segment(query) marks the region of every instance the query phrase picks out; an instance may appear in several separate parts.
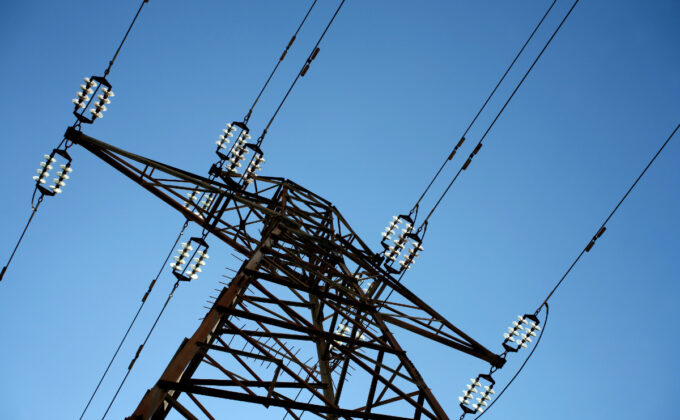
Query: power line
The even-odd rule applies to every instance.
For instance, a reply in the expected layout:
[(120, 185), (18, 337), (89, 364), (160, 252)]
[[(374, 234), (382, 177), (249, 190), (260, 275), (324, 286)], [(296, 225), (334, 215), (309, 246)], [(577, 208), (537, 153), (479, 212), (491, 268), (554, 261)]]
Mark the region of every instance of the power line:
[(26, 233), (39, 207), (43, 200), (44, 196), (41, 195), (36, 205), (32, 205), (32, 211), (30, 216), (16, 244), (7, 262), (3, 267), (0, 272), (0, 280), (1, 282), (8, 268)]
[[(102, 417), (102, 420), (104, 420), (110, 409), (117, 398), (120, 391), (124, 385), (132, 370), (144, 347), (147, 343), (171, 300), (181, 281), (183, 280), (187, 281), (196, 277), (184, 278), (178, 276), (176, 281), (160, 311), (142, 343), (138, 348), (135, 355), (131, 361), (123, 378)], [(192, 249), (186, 244), (184, 244), (180, 250), (182, 253), (188, 249)], [(206, 231), (199, 240), (203, 243), (208, 233)], [(180, 259), (178, 264), (182, 264)], [(189, 223), (188, 222), (185, 222), (185, 226)]]
[(538, 30), (556, 3), (557, 0), (553, 0), (553, 1), (520, 49), (495, 86), (482, 105), (461, 136), (460, 140), (442, 164), (421, 195), (413, 206), (411, 211), (413, 212), (425, 196), (448, 162), (453, 158), (458, 149), (463, 143), (467, 134), (487, 105), (510, 71)]
[(246, 125), (250, 118), (255, 107), (277, 70), (279, 66), (286, 56), (290, 48), (293, 44), (299, 32), (303, 26), (318, 0), (314, 0), (289, 42), (270, 74), (250, 108), (244, 119), (244, 122)]
[(278, 114), (286, 100), (296, 84), (299, 78), (304, 76), (307, 72), (312, 62), (316, 57), (320, 51), (319, 46), (344, 4), (346, 0), (342, 0), (338, 7), (335, 11), (321, 35), (301, 69), (297, 74), (291, 85), (264, 129), (258, 140), (258, 146), (261, 145), (268, 130)]
[[(31, 200), (32, 211), (28, 221), (23, 230), (7, 262), (0, 271), (0, 280), (1, 282), (28, 229), (38, 209), (44, 198), (44, 194), (42, 191), (36, 204), (35, 197), (38, 191), (38, 183), (36, 183)], [(104, 77), (108, 75), (125, 42), (144, 6), (150, 0), (143, 0), (140, 5), (129, 26), (122, 40), (117, 48), (104, 73)], [(66, 139), (62, 137), (62, 139), (56, 148), (61, 148), (66, 143)], [(81, 123), (77, 118), (72, 127), (79, 127)], [(45, 163), (49, 165), (50, 161)]]
[[(626, 192), (598, 229), (595, 234), (578, 256), (572, 263), (565, 273), (556, 284), (541, 304), (535, 311), (534, 315), (538, 315), (543, 308), (545, 308), (545, 318), (543, 322), (543, 328), (540, 333), (536, 343), (529, 354), (515, 374), (500, 392), (496, 399), (490, 403), (488, 408), (473, 420), (476, 420), (483, 416), (503, 394), (519, 375), (532, 356), (539, 344), (547, 326), (549, 314), (549, 300), (584, 254), (590, 251), (599, 237), (605, 232), (607, 223), (613, 216), (641, 179), (680, 128), (679, 123), (672, 132)], [(465, 415), (463, 413), (461, 420)]]
[(638, 183), (676, 133), (680, 127), (679, 123), (672, 132), (636, 179), (623, 196), (615, 207), (609, 214), (585, 247), (572, 263), (564, 274), (555, 285), (536, 311), (537, 314), (543, 306), (547, 306), (549, 300), (584, 254), (590, 251), (599, 237), (606, 231), (606, 225)]
[(104, 77), (108, 75), (124, 44), (134, 25), (144, 6), (150, 0), (142, 0), (138, 9), (130, 24), (129, 25), (127, 30), (123, 38), (109, 63), (107, 68), (104, 73)]
[(421, 224), (421, 228), (424, 226), (435, 211), (443, 199), (447, 194), (453, 184), (458, 178), (463, 171), (467, 169), (472, 160), (482, 147), (482, 143), (490, 131), (504, 111), (514, 96), (548, 47), (576, 6), (580, 0), (575, 0), (571, 7), (553, 33), (515, 88), (484, 133), (471, 154), (450, 182), (433, 207)]
[(145, 304), (147, 299), (160, 276), (165, 266), (172, 255), (185, 230), (189, 223), (185, 221), (184, 225), (172, 246), (170, 251), (164, 261), (155, 278), (151, 282), (148, 289), (145, 294), (138, 309), (116, 349), (100, 379), (93, 391), (86, 405), (81, 414), (79, 419), (82, 419), (95, 396), (120, 350), (127, 338), (141, 311)]
[[(533, 69), (576, 6), (580, 0), (575, 0), (573, 4), (545, 44), (528, 69), (517, 84), (512, 92), (492, 121), (467, 159), (452, 179), (446, 188), (415, 232), (416, 237), (418, 237), (418, 248), (426, 232), (429, 219), (447, 194), (454, 183), (463, 171), (467, 169), (474, 157), (482, 147), (482, 143), (496, 122), (502, 114), (514, 96)], [(411, 220), (410, 216), (415, 212), (417, 218), (418, 204), (448, 161), (452, 158), (456, 151), (461, 145), (466, 138), (463, 136), (421, 196), (412, 209), (407, 218), (409, 221), (405, 233), (400, 236), (400, 242), (405, 237), (404, 235), (411, 232), (415, 223), (415, 218)], [(512, 66), (535, 33), (554, 5), (554, 1), (543, 17), (511, 64), (482, 107), (468, 127), (465, 133), (470, 129), (474, 122), (488, 102), (495, 91), (506, 76)], [(406, 269), (418, 254), (416, 246), (410, 252), (410, 259), (401, 261), (402, 269)], [(387, 234), (383, 233), (386, 239), (393, 231), (394, 227), (402, 220), (402, 216), (395, 216), (395, 222), (392, 222), (388, 225)], [(388, 254), (389, 247), (385, 245), (384, 241), (380, 243), (386, 248), (386, 256), (394, 255), (395, 250), (391, 251), (393, 254)], [(404, 270), (398, 280), (402, 279)], [(395, 238), (395, 248), (398, 241)]]
[(121, 381), (115, 393), (106, 409), (101, 419), (104, 420), (110, 409), (117, 398), (118, 395), (132, 370), (132, 369), (142, 350), (148, 341), (151, 335), (158, 323), (179, 285), (179, 280), (177, 280), (170, 292), (165, 302), (155, 320), (151, 328), (147, 334), (143, 342), (139, 347), (136, 353), (129, 366), (125, 375)]

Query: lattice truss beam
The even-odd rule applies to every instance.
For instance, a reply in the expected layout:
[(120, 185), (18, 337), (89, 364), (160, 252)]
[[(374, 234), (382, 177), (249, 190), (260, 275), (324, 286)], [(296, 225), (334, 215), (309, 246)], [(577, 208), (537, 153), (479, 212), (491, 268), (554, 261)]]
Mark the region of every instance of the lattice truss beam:
[[(228, 176), (213, 168), (209, 179), (129, 153), (70, 129), (65, 136), (99, 157), (243, 255), (243, 264), (217, 298), (194, 335), (184, 341), (156, 385), (149, 390), (130, 419), (161, 419), (174, 409), (186, 418), (216, 418), (209, 410), (205, 396), (256, 403), (269, 407), (280, 407), (295, 419), (308, 412), (323, 418), (421, 419), (447, 419), (447, 415), (389, 329), (396, 326), (498, 366), (504, 361), (461, 331), (381, 268), (381, 257), (362, 242), (331, 203), (288, 180), (257, 176), (248, 193)], [(351, 391), (345, 385), (351, 378)]]

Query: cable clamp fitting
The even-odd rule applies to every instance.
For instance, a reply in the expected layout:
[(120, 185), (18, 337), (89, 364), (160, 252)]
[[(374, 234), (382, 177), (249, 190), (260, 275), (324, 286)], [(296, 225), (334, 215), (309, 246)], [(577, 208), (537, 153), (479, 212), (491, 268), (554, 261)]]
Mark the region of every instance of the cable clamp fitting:
[(466, 170), (470, 164), (475, 155), (478, 153), (482, 146), (482, 143), (478, 143), (477, 145), (464, 164), (462, 168), (462, 170)]
[(463, 136), (459, 141), (450, 154), (447, 159), (448, 160), (452, 160), (452, 159), (455, 155), (457, 151), (465, 141), (465, 137)]
[(285, 49), (280, 58), (280, 61), (283, 61), (286, 56), (288, 51), (294, 42), (296, 38), (296, 37), (294, 34), (291, 39)]
[(150, 284), (147, 291), (143, 297), (141, 301), (143, 303), (145, 302), (152, 290), (156, 282), (156, 279), (153, 279)]
[(312, 54), (308, 59), (300, 74), (301, 77), (304, 77), (309, 69), (309, 68), (311, 64), (319, 53), (320, 49), (321, 48), (317, 47)]
[(605, 233), (606, 229), (603, 225), (600, 229), (593, 237), (585, 249), (585, 252), (589, 252), (593, 247), (594, 246), (596, 241)]
[(135, 356), (134, 357), (130, 363), (128, 367), (128, 370), (131, 370), (134, 365), (136, 361), (139, 357), (144, 346), (144, 344), (141, 344), (138, 349)]

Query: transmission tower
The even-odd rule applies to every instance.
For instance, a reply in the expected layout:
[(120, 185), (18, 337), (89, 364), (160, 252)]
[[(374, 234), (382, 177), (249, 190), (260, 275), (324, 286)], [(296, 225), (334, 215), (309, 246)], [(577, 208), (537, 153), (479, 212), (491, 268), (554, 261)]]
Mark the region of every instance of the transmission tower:
[[(129, 420), (165, 418), (173, 409), (187, 419), (218, 418), (206, 408), (206, 396), (281, 408), (295, 419), (305, 412), (324, 418), (407, 419), (445, 419), (449, 418), (390, 330), (395, 326), (490, 363), (492, 370), (503, 366), (505, 358), (486, 349), (434, 310), (386, 271), (382, 253), (376, 254), (358, 237), (335, 207), (325, 199), (286, 179), (253, 175), (248, 183), (238, 183), (239, 176), (215, 164), (208, 179), (128, 152), (88, 136), (72, 127), (64, 135), (71, 143), (80, 145), (174, 208), (203, 229), (204, 235), (182, 244), (172, 270), (179, 280), (190, 281), (207, 258), (208, 234), (224, 242), (244, 257), (242, 266), (223, 289), (193, 335), (184, 340), (156, 384), (148, 390)], [(260, 152), (251, 144), (255, 160)], [(190, 267), (187, 261), (193, 257), (195, 264)], [(350, 378), (352, 391), (346, 392)]]

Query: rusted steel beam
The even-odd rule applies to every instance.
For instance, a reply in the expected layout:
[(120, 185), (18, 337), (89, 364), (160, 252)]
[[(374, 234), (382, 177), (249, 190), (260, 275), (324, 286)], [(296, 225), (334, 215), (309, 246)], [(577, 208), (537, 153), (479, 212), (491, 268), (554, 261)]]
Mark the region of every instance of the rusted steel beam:
[[(318, 393), (316, 389), (312, 387), (298, 375), (293, 371), (285, 365), (280, 364), (281, 368), (290, 376), (304, 385), (306, 389), (310, 391), (312, 395), (316, 396), (316, 397), (330, 406), (335, 406), (334, 402), (327, 400), (324, 395)], [(253, 339), (242, 334), (240, 335), (253, 346), (263, 353), (267, 353), (267, 349), (264, 349), (262, 345)], [(298, 363), (301, 367), (305, 368), (306, 367), (303, 363)], [(307, 369), (307, 373), (311, 376), (311, 371), (310, 373)], [(220, 307), (215, 306), (219, 311)]]
[[(414, 416), (414, 420), (420, 420), (422, 415), (422, 409), (421, 411), (420, 407), (416, 407)], [(421, 405), (423, 404), (425, 397), (426, 396), (422, 393), (420, 393), (418, 399), (418, 404)]]
[(368, 413), (352, 410), (294, 401), (290, 401), (238, 393), (232, 391), (203, 387), (182, 383), (177, 383), (165, 381), (159, 381), (158, 385), (166, 390), (172, 390), (235, 400), (294, 409), (331, 414), (349, 418), (355, 418), (379, 420), (410, 420), (410, 418), (376, 413)]
[(272, 357), (260, 355), (255, 353), (238, 350), (232, 348), (214, 345), (215, 344), (199, 343), (198, 345), (208, 350), (215, 350), (231, 354), (237, 355), (248, 358), (256, 359), (278, 364), (282, 362), (280, 360)]
[[(392, 348), (403, 353), (399, 355), (400, 360), (404, 366), (404, 368), (414, 380), (420, 390), (425, 396), (427, 402), (436, 415), (438, 419), (448, 420), (448, 417), (439, 403), (425, 383), (420, 374), (413, 363), (406, 357), (405, 353), (385, 324), (382, 316), (375, 308), (369, 313), (382, 332), (385, 338)], [(363, 295), (363, 291), (358, 284), (353, 284), (359, 294)], [(352, 274), (346, 266), (341, 265), (348, 276)]]
[(378, 376), (380, 376), (380, 371), (384, 355), (384, 352), (380, 351), (378, 355), (377, 365), (374, 373), (372, 377), (371, 384), (369, 390), (365, 411), (370, 414), (374, 404), (374, 399), (376, 388), (378, 381)]
[(188, 396), (201, 411), (207, 416), (209, 420), (217, 420), (211, 414), (193, 394), (189, 393), (187, 393)]
[[(205, 350), (200, 347), (198, 343), (210, 343), (215, 333), (222, 321), (222, 313), (215, 307), (210, 310), (193, 336), (188, 340), (184, 344), (172, 359), (159, 381), (180, 382), (186, 370), (195, 359), (199, 360), (203, 357)], [(159, 411), (165, 409), (162, 405), (169, 393), (157, 384), (143, 398), (131, 418), (145, 420), (149, 419)], [(218, 303), (224, 307), (232, 306), (236, 303), (238, 296), (246, 290), (249, 280), (248, 276), (242, 274), (235, 278), (228, 290), (220, 295)], [(258, 249), (253, 255), (243, 266), (245, 268), (254, 269), (258, 267), (263, 257), (262, 249)], [(263, 236), (262, 247), (271, 246), (272, 240), (268, 235), (278, 233), (278, 228), (272, 225)], [(197, 367), (198, 362), (194, 362), (193, 366)], [(194, 372), (186, 372), (190, 375)]]
[[(402, 399), (400, 396), (396, 396), (385, 400), (381, 400), (380, 396), (376, 400), (373, 405), (373, 407), (377, 407), (399, 401)], [(414, 391), (405, 395), (409, 396), (407, 397), (412, 397), (419, 394), (421, 392), (417, 391)], [(364, 407), (357, 408), (357, 410), (364, 410), (366, 409), (365, 405)], [(422, 404), (424, 402), (420, 401), (419, 400), (419, 404)]]
[(195, 416), (185, 407), (182, 404), (175, 400), (171, 398), (167, 398), (166, 401), (186, 419), (189, 420), (200, 420)]
[[(389, 382), (387, 379), (376, 373), (376, 369), (372, 368), (368, 365), (364, 363), (355, 355), (350, 352), (347, 352), (348, 357), (354, 361), (357, 365), (373, 376), (379, 381), (387, 386), (404, 400), (415, 407), (421, 407), (424, 413), (433, 420), (444, 419), (449, 419), (446, 415), (442, 417), (430, 412), (411, 398), (403, 391), (398, 387)], [(422, 390), (418, 391), (422, 393)]]
[(341, 304), (350, 305), (359, 309), (368, 309), (373, 307), (359, 300), (350, 300), (331, 293), (318, 290), (313, 287), (294, 282), (290, 278), (284, 279), (277, 278), (276, 276), (265, 273), (253, 271), (249, 271), (247, 274), (260, 279), (308, 293), (313, 294), (317, 296), (336, 301)]
[(218, 310), (222, 311), (223, 313), (237, 317), (258, 321), (272, 325), (297, 331), (306, 333), (311, 335), (325, 338), (331, 341), (339, 341), (377, 350), (382, 350), (394, 354), (404, 354), (403, 350), (398, 350), (384, 346), (381, 346), (342, 336), (317, 330), (313, 328), (303, 326), (289, 322), (284, 322), (277, 319), (255, 314), (245, 311), (224, 307), (217, 305)]
[[(275, 337), (280, 339), (293, 340), (313, 341), (317, 339), (309, 335), (269, 332), (249, 330), (243, 330), (244, 333), (252, 337), (269, 337), (273, 338)], [(220, 334), (228, 334), (232, 335), (237, 333), (233, 331), (225, 329), (220, 330)]]
[(266, 303), (281, 303), (293, 307), (304, 307), (308, 308), (312, 305), (308, 302), (296, 302), (288, 300), (283, 300), (277, 299), (277, 301), (273, 301), (273, 300), (261, 297), (244, 295), (242, 298), (247, 301)]
[[(388, 315), (383, 314), (383, 319), (387, 322), (405, 329), (414, 333), (425, 337), (429, 339), (443, 344), (460, 351), (486, 360), (484, 354), (479, 354), (476, 348), (471, 348), (458, 342), (445, 338), (417, 327)], [(487, 361), (491, 362), (493, 359)]]
[[(329, 365), (327, 343), (323, 340), (316, 340), (316, 351), (321, 379), (322, 383), (326, 385), (324, 389), (324, 394), (327, 399), (333, 401), (337, 406), (337, 398), (336, 400), (331, 373), (331, 369)], [(324, 331), (322, 321), (323, 315), (322, 310), (322, 306), (317, 297), (310, 293), (309, 300), (313, 305), (311, 309), (311, 315), (313, 322), (313, 327), (319, 331)], [(337, 419), (337, 417), (331, 414), (331, 419)]]
[[(377, 398), (377, 401), (380, 401), (380, 404), (376, 404), (376, 406), (379, 405), (386, 404), (392, 401), (387, 400), (383, 400), (383, 398), (389, 387), (385, 386), (384, 385), (383, 389)], [(392, 384), (402, 366), (401, 362), (394, 371), (392, 369), (392, 374), (390, 378), (388, 379), (388, 383)], [(414, 395), (419, 393), (419, 391), (414, 391)], [(422, 400), (418, 403), (422, 405)], [(407, 394), (408, 396), (412, 396), (413, 395)], [(393, 397), (396, 398), (398, 397)]]
[[(206, 379), (192, 378), (183, 382), (186, 383), (196, 385), (219, 386), (242, 386), (264, 388), (274, 387), (277, 388), (304, 388), (305, 386), (298, 382), (264, 381), (259, 381), (245, 380), (241, 381), (217, 379)], [(308, 383), (309, 386), (321, 389), (326, 387), (328, 385), (321, 383)]]

